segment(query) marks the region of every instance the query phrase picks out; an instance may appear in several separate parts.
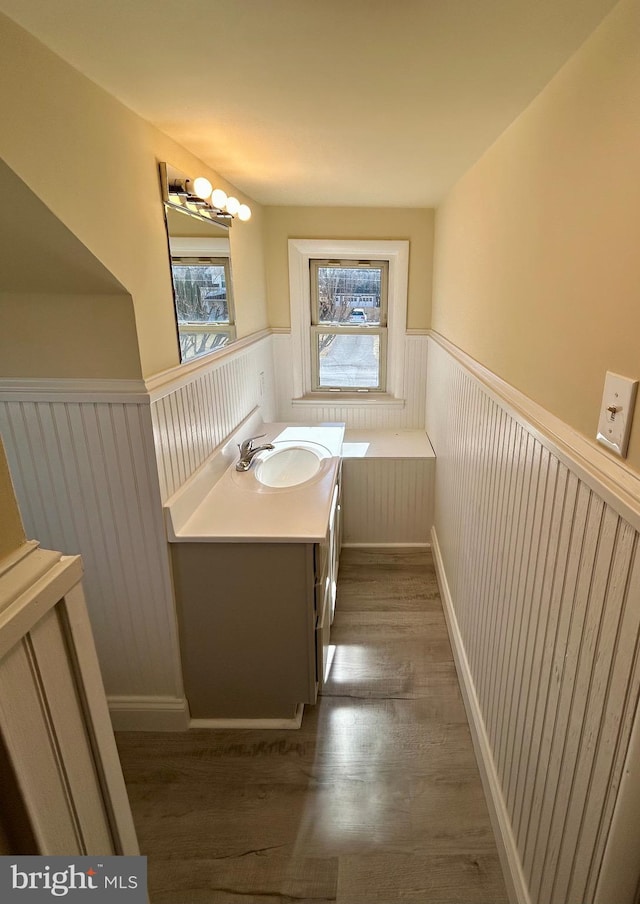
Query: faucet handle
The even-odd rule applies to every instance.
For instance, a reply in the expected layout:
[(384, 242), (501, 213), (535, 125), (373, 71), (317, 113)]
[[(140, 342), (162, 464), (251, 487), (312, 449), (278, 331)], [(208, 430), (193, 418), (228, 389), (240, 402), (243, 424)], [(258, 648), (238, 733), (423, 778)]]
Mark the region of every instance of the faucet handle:
[(240, 444), (238, 444), (238, 448), (241, 454), (244, 454), (252, 450), (252, 445), (254, 440), (264, 437), (267, 434), (263, 433), (246, 439)]

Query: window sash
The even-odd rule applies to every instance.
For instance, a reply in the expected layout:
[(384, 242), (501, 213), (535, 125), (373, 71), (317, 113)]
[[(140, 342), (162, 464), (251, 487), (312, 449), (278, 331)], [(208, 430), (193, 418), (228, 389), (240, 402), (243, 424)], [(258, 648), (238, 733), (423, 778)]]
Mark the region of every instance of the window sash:
[[(388, 266), (388, 260), (321, 259), (313, 258), (309, 260), (310, 284), (310, 297), (311, 385), (311, 391), (373, 393), (386, 391), (387, 367)], [(324, 268), (375, 271), (380, 271), (380, 290), (379, 323), (354, 323), (346, 321), (320, 321), (319, 270)], [(319, 335), (374, 335), (379, 337), (378, 374), (377, 386), (346, 385), (340, 386), (326, 385), (321, 382), (319, 343)], [(354, 300), (351, 307), (367, 307)]]
[[(380, 271), (381, 276), (380, 281), (381, 290), (380, 303), (380, 323), (374, 326), (387, 326), (388, 294), (388, 261), (382, 260), (361, 261), (351, 260), (312, 259), (309, 261), (310, 271), (311, 299), (311, 324), (316, 325), (332, 323), (328, 321), (320, 321), (319, 310), (320, 301), (318, 288), (319, 284), (318, 271), (324, 268), (347, 269), (353, 270), (358, 269), (369, 271), (375, 270)], [(353, 306), (357, 307), (361, 306), (354, 302)]]
[[(235, 321), (235, 313), (231, 277), (230, 261), (228, 257), (200, 256), (182, 256), (172, 255), (171, 259), (172, 279), (174, 283), (174, 294), (176, 309), (176, 318), (179, 333), (182, 326), (192, 326), (198, 322), (208, 326), (210, 332), (217, 332), (216, 324), (220, 325), (228, 332), (233, 332), (235, 337), (235, 329), (229, 330), (229, 327), (234, 327)], [(175, 281), (174, 267), (192, 267), (196, 268), (217, 267), (222, 268), (224, 272), (226, 295), (227, 320), (210, 321), (206, 320), (198, 321), (188, 321), (179, 319)], [(193, 332), (193, 329), (187, 331)]]
[[(374, 326), (319, 324), (311, 326), (311, 340), (312, 390), (328, 392), (386, 392), (387, 352), (387, 327)], [(345, 335), (370, 336), (374, 335), (379, 337), (378, 382), (376, 386), (347, 385), (341, 386), (329, 386), (320, 382), (319, 335)]]
[[(233, 324), (222, 322), (211, 322), (203, 321), (191, 322), (183, 321), (178, 324), (178, 340), (183, 360), (190, 360), (202, 354), (222, 348), (236, 339), (236, 330)], [(227, 335), (226, 341), (207, 343), (207, 338)], [(193, 350), (188, 349), (190, 345), (194, 346)]]

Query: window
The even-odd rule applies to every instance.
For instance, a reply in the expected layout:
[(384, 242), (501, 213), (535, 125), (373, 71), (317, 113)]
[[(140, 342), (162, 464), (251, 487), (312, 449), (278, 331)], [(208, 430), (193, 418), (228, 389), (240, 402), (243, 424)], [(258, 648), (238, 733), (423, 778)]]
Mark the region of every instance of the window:
[(289, 239), (289, 272), (292, 366), (292, 400), (297, 404), (316, 404), (331, 395), (340, 394), (340, 405), (371, 404), (402, 405), (403, 392), (409, 241)]
[(181, 358), (184, 361), (222, 347), (235, 338), (229, 259), (210, 257), (182, 257), (172, 256), (171, 261)]
[(384, 261), (336, 261), (311, 259), (310, 266), (312, 390), (324, 391), (386, 391), (387, 308), (388, 263)]

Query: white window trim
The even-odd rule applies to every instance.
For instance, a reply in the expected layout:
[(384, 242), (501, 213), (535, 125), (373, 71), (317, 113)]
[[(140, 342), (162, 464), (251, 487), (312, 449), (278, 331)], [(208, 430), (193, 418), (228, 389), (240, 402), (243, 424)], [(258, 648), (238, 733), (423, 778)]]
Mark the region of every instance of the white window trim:
[(293, 375), (292, 385), (294, 399), (324, 400), (329, 397), (338, 405), (350, 399), (349, 392), (331, 393), (313, 392), (311, 382), (311, 295), (309, 271), (309, 262), (312, 258), (351, 260), (385, 260), (389, 261), (388, 288), (387, 393), (357, 394), (359, 403), (370, 404), (379, 401), (388, 402), (390, 398), (401, 400), (403, 395), (404, 345), (406, 329), (409, 247), (409, 241), (305, 239), (289, 239), (289, 278)]
[(177, 257), (200, 256), (225, 257), (230, 259), (229, 244), (229, 239), (221, 238), (195, 237), (169, 237), (171, 257)]

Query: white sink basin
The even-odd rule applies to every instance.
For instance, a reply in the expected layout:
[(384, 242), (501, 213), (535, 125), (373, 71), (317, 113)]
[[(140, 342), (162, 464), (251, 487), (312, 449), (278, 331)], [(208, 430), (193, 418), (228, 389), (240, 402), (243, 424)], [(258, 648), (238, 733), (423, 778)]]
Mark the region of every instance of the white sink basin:
[(317, 475), (321, 468), (322, 461), (331, 455), (329, 450), (318, 444), (302, 442), (298, 443), (283, 443), (280, 447), (277, 443), (275, 449), (260, 454), (254, 466), (255, 479), (263, 486), (274, 488), (294, 487), (309, 481)]
[(325, 465), (332, 455), (331, 450), (321, 444), (304, 440), (288, 440), (282, 441), (274, 440), (274, 449), (261, 452), (256, 455), (250, 469), (244, 472), (238, 472), (233, 465), (230, 469), (231, 478), (235, 484), (251, 492), (272, 493), (306, 484), (320, 478), (326, 470)]

